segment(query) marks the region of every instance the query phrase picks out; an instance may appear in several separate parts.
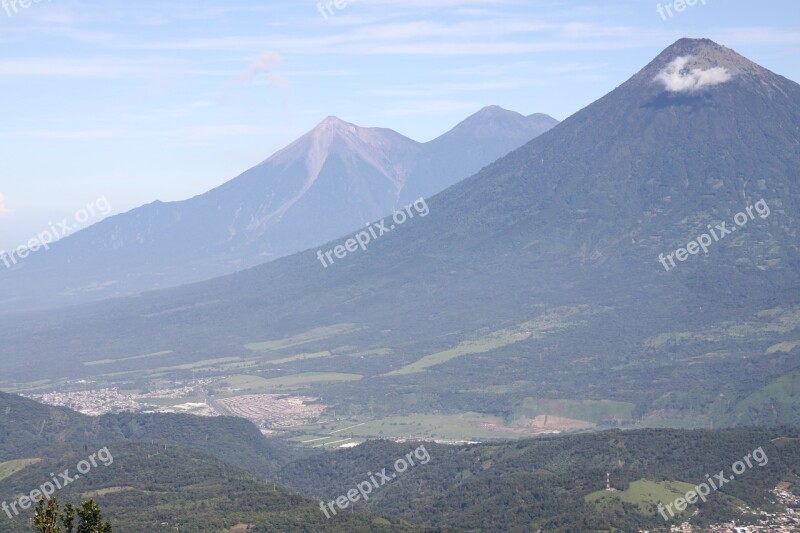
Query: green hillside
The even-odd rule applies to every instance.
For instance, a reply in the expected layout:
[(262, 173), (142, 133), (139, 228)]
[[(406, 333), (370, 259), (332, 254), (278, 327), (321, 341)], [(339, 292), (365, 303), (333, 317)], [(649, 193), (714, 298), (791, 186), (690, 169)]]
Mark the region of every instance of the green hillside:
[[(753, 519), (738, 509), (745, 504), (767, 510), (773, 510), (771, 490), (782, 480), (800, 495), (800, 441), (796, 429), (787, 433), (752, 430), (682, 430), (650, 429), (626, 431), (613, 430), (591, 434), (544, 438), (519, 442), (462, 446), (446, 446), (424, 443), (431, 461), (414, 467), (371, 495), (367, 509), (417, 522), (485, 531), (624, 531), (663, 528), (666, 524), (655, 508), (658, 502), (666, 504), (723, 469), (729, 475), (733, 463), (760, 447), (768, 458), (763, 466), (754, 466), (681, 516), (676, 516), (673, 522), (687, 519), (695, 509), (701, 512), (691, 522), (698, 526), (734, 518)], [(289, 464), (281, 470), (279, 480), (306, 495), (326, 500), (363, 480), (366, 472), (392, 471), (393, 462), (415, 448), (416, 444), (373, 441), (349, 450), (331, 452)], [(607, 471), (615, 492), (605, 492)], [(794, 440), (777, 438), (782, 435), (794, 436)]]
[[(178, 527), (182, 531), (221, 532), (241, 523), (256, 526), (254, 531), (444, 531), (450, 528), (469, 531), (631, 531), (643, 528), (655, 531), (667, 525), (655, 510), (718, 471), (729, 472), (733, 463), (751, 453), (757, 464), (673, 521), (683, 520), (696, 510), (691, 522), (698, 526), (735, 518), (744, 523), (754, 517), (740, 508), (776, 510), (770, 491), (779, 484), (800, 495), (800, 433), (795, 429), (768, 430), (748, 429), (698, 430), (655, 429), (615, 430), (495, 443), (456, 445), (375, 440), (344, 450), (286, 448), (263, 438), (251, 423), (237, 419), (155, 415), (112, 415), (90, 418), (9, 395), (2, 395), (0, 456), (9, 458), (0, 463), (0, 499), (10, 502), (49, 481), (57, 471), (75, 474), (80, 462), (97, 453), (98, 463), (57, 493), (62, 502), (96, 498), (117, 531), (143, 532)], [(626, 405), (559, 402), (554, 405), (526, 402), (530, 416), (543, 409), (573, 416), (602, 417), (625, 414)], [(388, 476), (351, 510), (326, 518), (318, 502), (333, 502), (380, 472)], [(29, 531), (24, 517), (9, 523), (11, 533)], [(402, 472), (396, 462), (410, 456), (418, 461)], [(614, 491), (604, 491), (607, 472)], [(756, 449), (762, 450), (764, 462), (756, 459)], [(105, 460), (96, 450), (107, 449)], [(22, 432), (26, 419), (31, 430)]]
[[(330, 520), (326, 519), (317, 502), (298, 496), (235, 467), (185, 448), (164, 443), (114, 442), (107, 445), (114, 462), (105, 467), (102, 463), (57, 493), (59, 500), (76, 502), (93, 498), (101, 505), (104, 517), (111, 521), (114, 531), (120, 533), (137, 533), (174, 530), (193, 532), (224, 533), (240, 523), (258, 526), (254, 531), (333, 532), (421, 532), (426, 530), (403, 521), (382, 518), (364, 513), (344, 513)], [(14, 496), (29, 492), (51, 478), (47, 473), (71, 468), (89, 455), (82, 449), (63, 453), (54, 459), (47, 459), (0, 481), (0, 493), (10, 502)], [(10, 520), (4, 515), (0, 517), (0, 530), (10, 533), (31, 533), (31, 509)]]
[(96, 417), (88, 417), (67, 409), (51, 407), (14, 395), (0, 393), (0, 460), (22, 459), (33, 456), (55, 445), (99, 447), (108, 442), (121, 440), (140, 441), (156, 440), (173, 442), (212, 456), (253, 472), (268, 474), (289, 457), (289, 452), (279, 441), (266, 439), (251, 422), (240, 418), (228, 417), (203, 417), (175, 414), (119, 414)]

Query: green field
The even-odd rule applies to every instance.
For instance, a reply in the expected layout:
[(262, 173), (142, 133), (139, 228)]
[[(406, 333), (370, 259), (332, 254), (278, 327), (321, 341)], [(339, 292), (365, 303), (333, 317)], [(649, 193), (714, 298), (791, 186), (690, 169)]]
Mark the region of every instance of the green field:
[(92, 361), (83, 362), (82, 364), (85, 366), (93, 366), (135, 360), (143, 359), (165, 355), (173, 353), (170, 349), (166, 351), (162, 351), (146, 354), (116, 359), (107, 359)]
[(306, 353), (295, 355), (280, 359), (272, 360), (268, 362), (274, 365), (279, 364), (283, 364), (298, 361), (320, 358), (329, 357), (332, 355), (330, 351), (323, 351), (319, 352), (311, 353)]
[(625, 421), (631, 420), (634, 407), (633, 403), (608, 400), (557, 400), (537, 399), (528, 397), (524, 399), (521, 406), (515, 412), (516, 417), (523, 416), (531, 418), (541, 415), (557, 416), (596, 423), (601, 420), (615, 418)]
[(353, 374), (329, 372), (309, 372), (268, 379), (256, 376), (245, 375), (231, 376), (218, 384), (240, 390), (236, 392), (274, 392), (282, 389), (301, 388), (310, 384), (324, 382), (355, 381), (362, 379), (364, 377), (359, 374)]
[(467, 355), (487, 352), (525, 339), (528, 336), (517, 334), (516, 338), (511, 335), (507, 335), (503, 332), (497, 332), (486, 338), (473, 341), (465, 341), (453, 348), (439, 352), (423, 357), (415, 362), (398, 369), (385, 374), (387, 376), (411, 374), (421, 372), (431, 367), (442, 364), (456, 358)]
[(429, 368), (463, 356), (487, 352), (523, 341), (530, 338), (539, 339), (550, 333), (567, 328), (575, 324), (566, 320), (573, 315), (587, 310), (589, 306), (578, 306), (558, 309), (545, 313), (537, 319), (523, 323), (514, 328), (498, 330), (477, 339), (464, 341), (452, 348), (426, 356), (412, 363), (384, 375), (388, 376), (412, 374), (422, 372)]
[(111, 487), (103, 489), (91, 491), (84, 492), (80, 495), (82, 500), (91, 499), (95, 499), (102, 496), (112, 494), (117, 494), (122, 492), (133, 491), (137, 491), (137, 489), (133, 487), (129, 486), (123, 486), (119, 487)]
[(47, 379), (43, 380), (39, 380), (28, 382), (3, 382), (3, 386), (0, 390), (9, 393), (14, 393), (18, 391), (30, 392), (45, 389), (51, 389), (64, 382), (66, 380)]
[(800, 371), (794, 371), (781, 376), (769, 383), (761, 389), (753, 393), (736, 405), (732, 412), (727, 415), (724, 420), (729, 423), (747, 423), (753, 420), (759, 419), (766, 423), (774, 423), (778, 418), (800, 420)]
[(105, 378), (111, 378), (125, 376), (129, 377), (133, 375), (137, 376), (150, 378), (163, 376), (169, 373), (181, 370), (198, 370), (204, 372), (222, 372), (226, 370), (245, 368), (257, 364), (257, 360), (248, 360), (241, 357), (222, 357), (201, 360), (194, 362), (176, 365), (166, 366), (149, 369), (135, 370), (102, 374), (101, 376)]
[(413, 414), (406, 416), (395, 416), (358, 423), (351, 420), (341, 420), (334, 422), (325, 422), (297, 428), (305, 434), (296, 441), (307, 441), (312, 437), (321, 437), (344, 428), (350, 428), (337, 434), (342, 438), (351, 437), (356, 439), (371, 438), (383, 438), (394, 439), (405, 438), (427, 440), (438, 440), (452, 442), (462, 442), (476, 440), (512, 439), (532, 436), (502, 430), (506, 425), (502, 417), (470, 412), (458, 414), (446, 415)]
[(731, 326), (725, 332), (731, 336), (742, 337), (755, 335), (774, 334), (789, 334), (795, 331), (800, 325), (800, 306), (794, 306), (786, 309), (780, 307), (762, 311), (755, 315), (761, 318), (772, 318), (769, 322), (759, 321), (749, 321)]
[(367, 357), (382, 357), (390, 355), (394, 353), (392, 349), (388, 348), (379, 348), (377, 349), (367, 350), (354, 352), (346, 354), (352, 357), (358, 357), (362, 358)]
[(315, 328), (300, 334), (290, 337), (281, 339), (266, 341), (249, 343), (244, 346), (250, 351), (257, 352), (274, 351), (322, 340), (338, 335), (355, 331), (358, 329), (354, 324), (336, 324), (330, 326)]
[(800, 340), (796, 340), (792, 341), (788, 341), (775, 344), (769, 347), (765, 352), (767, 355), (779, 352), (789, 353), (793, 351), (796, 347), (800, 346)]
[(0, 480), (7, 478), (29, 466), (37, 463), (42, 460), (39, 458), (30, 458), (28, 459), (19, 459), (0, 463)]
[(652, 516), (658, 513), (657, 506), (661, 502), (665, 507), (679, 497), (683, 498), (688, 491), (694, 490), (695, 485), (677, 481), (669, 481), (655, 482), (644, 479), (640, 479), (631, 483), (625, 491), (611, 491), (601, 490), (590, 494), (585, 497), (586, 502), (594, 502), (599, 509), (605, 507), (612, 501), (616, 499), (638, 506), (642, 515)]

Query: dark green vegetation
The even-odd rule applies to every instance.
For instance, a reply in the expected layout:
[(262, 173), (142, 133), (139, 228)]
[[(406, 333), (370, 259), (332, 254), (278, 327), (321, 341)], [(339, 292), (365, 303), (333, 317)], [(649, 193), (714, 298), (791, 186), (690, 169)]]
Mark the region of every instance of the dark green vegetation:
[(41, 498), (34, 512), (33, 523), (38, 533), (73, 533), (77, 527), (77, 533), (112, 533), (111, 523), (103, 520), (101, 511), (95, 500), (88, 500), (76, 507), (67, 502), (62, 510), (56, 498), (54, 497), (48, 500)]
[[(745, 504), (767, 510), (773, 509), (770, 492), (780, 481), (788, 481), (798, 490), (800, 463), (800, 439), (796, 430), (769, 432), (750, 430), (692, 430), (653, 429), (629, 431), (612, 430), (600, 433), (461, 447), (424, 444), (431, 458), (427, 465), (418, 465), (372, 493), (367, 509), (417, 522), (451, 526), (478, 531), (602, 531), (664, 528), (665, 522), (656, 512), (657, 501), (640, 496), (640, 504), (623, 502), (618, 493), (604, 491), (607, 471), (611, 473), (611, 486), (621, 491), (655, 485), (660, 482), (685, 482), (694, 486), (723, 469), (728, 477), (733, 463), (761, 446), (768, 459), (764, 467), (755, 466), (710, 496), (691, 523), (698, 526), (742, 516), (737, 507)], [(280, 473), (281, 481), (307, 495), (329, 501), (367, 478), (367, 472), (377, 472), (384, 468), (393, 473), (393, 462), (415, 449), (416, 444), (373, 441), (350, 450), (325, 454), (288, 465)], [(585, 500), (598, 490), (607, 495), (601, 504)], [(686, 519), (696, 508), (692, 507), (675, 519)], [(772, 440), (788, 434), (796, 437), (792, 440)]]
[(265, 440), (256, 427), (246, 420), (232, 417), (200, 417), (189, 415), (170, 415), (154, 414), (142, 415), (124, 414), (89, 417), (64, 408), (49, 407), (15, 395), (0, 393), (0, 461), (34, 457), (56, 444), (64, 446), (85, 446), (94, 450), (114, 441), (133, 441), (168, 440), (251, 471), (267, 475), (288, 458), (288, 451), (278, 440)]
[[(10, 502), (51, 480), (50, 472), (75, 472), (77, 464), (104, 446), (114, 461), (103, 461), (56, 494), (63, 503), (95, 499), (117, 532), (139, 533), (177, 527), (182, 531), (223, 532), (238, 524), (253, 524), (257, 531), (493, 531), (583, 531), (664, 527), (650, 493), (700, 482), (722, 469), (730, 473), (731, 464), (761, 446), (768, 460), (764, 467), (755, 466), (710, 497), (692, 523), (703, 524), (742, 516), (736, 508), (744, 504), (771, 510), (769, 491), (783, 480), (796, 492), (800, 486), (800, 433), (795, 429), (763, 430), (677, 430), (671, 429), (619, 430), (491, 444), (452, 446), (424, 443), (428, 458), (372, 492), (368, 502), (326, 519), (318, 502), (334, 500), (385, 467), (390, 475), (395, 461), (418, 448), (419, 443), (372, 441), (351, 449), (311, 455), (305, 450), (276, 448), (275, 440), (264, 439), (251, 424), (231, 424), (229, 419), (195, 418), (197, 425), (187, 423), (188, 416), (137, 415), (124, 425), (115, 417), (88, 418), (9, 395), (0, 395), (0, 434), (0, 500)], [(12, 533), (31, 531), (29, 522), (34, 510), (12, 522), (0, 514), (0, 530)], [(619, 493), (605, 493), (605, 472)]]
[[(209, 282), (58, 312), (5, 319), (0, 326), (0, 371), (9, 387), (37, 376), (54, 379), (103, 374), (118, 382), (166, 372), (187, 377), (192, 368), (163, 368), (234, 356), (248, 359), (248, 372), (271, 378), (306, 372), (334, 372), (365, 376), (357, 381), (312, 384), (310, 390), (342, 415), (367, 419), (398, 414), (481, 412), (511, 419), (533, 401), (604, 400), (633, 404), (628, 416), (608, 418), (601, 423), (699, 427), (758, 424), (800, 424), (800, 387), (793, 378), (800, 369), (796, 340), (800, 339), (800, 253), (796, 237), (800, 227), (799, 86), (708, 40), (679, 40), (620, 87), (515, 152), (429, 200), (430, 215), (410, 221), (329, 268), (322, 268), (313, 250)], [(755, 220), (667, 273), (656, 258), (677, 248), (764, 197), (771, 216)], [(671, 94), (652, 79), (676, 57), (698, 56), (699, 68), (726, 67), (733, 79), (695, 93)], [(338, 323), (351, 325), (347, 332), (276, 353), (251, 352), (244, 345), (280, 340)], [(271, 365), (269, 360), (291, 358), (301, 352), (332, 354)], [(119, 364), (82, 366), (87, 361), (125, 358)], [(160, 358), (130, 358), (166, 350), (172, 353)], [(511, 331), (519, 337), (502, 343), (496, 335)], [(199, 374), (226, 373), (206, 366)]]
[[(140, 533), (176, 529), (188, 532), (226, 532), (238, 524), (260, 525), (267, 531), (396, 531), (419, 532), (423, 529), (399, 520), (390, 520), (363, 513), (345, 513), (335, 521), (325, 519), (316, 502), (295, 494), (235, 467), (186, 448), (162, 443), (118, 442), (107, 445), (114, 458), (113, 465), (96, 468), (58, 493), (58, 498), (64, 501), (78, 501), (85, 498), (94, 498), (103, 510), (103, 516), (111, 522), (115, 533)], [(0, 494), (7, 499), (26, 493), (50, 479), (49, 473), (71, 468), (88, 455), (82, 448), (61, 453), (56, 459), (48, 459), (0, 482)], [(29, 521), (34, 512), (30, 510), (12, 521), (0, 515), (0, 529), (5, 532), (18, 533), (34, 531)]]
[[(68, 410), (44, 406), (20, 397), (0, 393), (0, 501), (11, 502), (50, 481), (52, 473), (68, 471), (74, 477), (77, 464), (102, 447), (107, 448), (113, 460), (107, 465), (102, 462), (56, 494), (64, 502), (79, 502), (91, 497), (100, 504), (104, 516), (111, 521), (115, 533), (141, 533), (177, 527), (186, 532), (225, 532), (239, 523), (261, 526), (261, 531), (333, 532), (364, 531), (398, 531), (405, 532), (444, 531), (438, 528), (427, 529), (405, 522), (362, 513), (344, 513), (334, 521), (326, 519), (317, 502), (295, 494), (267, 480), (262, 474), (304, 454), (296, 452), (292, 455), (275, 441), (265, 439), (251, 423), (237, 418), (205, 418), (186, 415), (124, 415), (89, 418)], [(33, 508), (13, 520), (0, 513), (0, 531), (12, 533), (32, 531)]]

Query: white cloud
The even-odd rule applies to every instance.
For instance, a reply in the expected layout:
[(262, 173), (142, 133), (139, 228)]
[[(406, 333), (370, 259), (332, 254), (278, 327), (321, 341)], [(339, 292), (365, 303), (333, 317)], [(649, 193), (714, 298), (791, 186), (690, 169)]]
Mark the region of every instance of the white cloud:
[(732, 77), (730, 73), (724, 67), (715, 67), (707, 69), (695, 68), (688, 68), (687, 66), (692, 59), (692, 56), (681, 56), (671, 62), (655, 76), (654, 80), (661, 82), (666, 90), (672, 92), (694, 92), (703, 88), (721, 84), (729, 81)]

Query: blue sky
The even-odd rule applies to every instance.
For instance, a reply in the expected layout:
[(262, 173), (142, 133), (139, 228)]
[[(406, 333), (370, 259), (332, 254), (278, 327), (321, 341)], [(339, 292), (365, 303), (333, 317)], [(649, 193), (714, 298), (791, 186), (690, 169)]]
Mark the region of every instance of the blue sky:
[(167, 201), (187, 198), (217, 186), (263, 160), (331, 114), (363, 126), (386, 126), (422, 142), (441, 134), (484, 105), (495, 104), (526, 114), (543, 111), (561, 120), (615, 88), (679, 37), (708, 37), (793, 80), (800, 81), (800, 7), (796, 0), (743, 1), (701, 0), (664, 21), (651, 0), (367, 0), (343, 1), (322, 14), (316, 0), (264, 1), (129, 1), (15, 0), (5, 0), (0, 15), (0, 249), (14, 247), (104, 196), (116, 214), (156, 199)]

